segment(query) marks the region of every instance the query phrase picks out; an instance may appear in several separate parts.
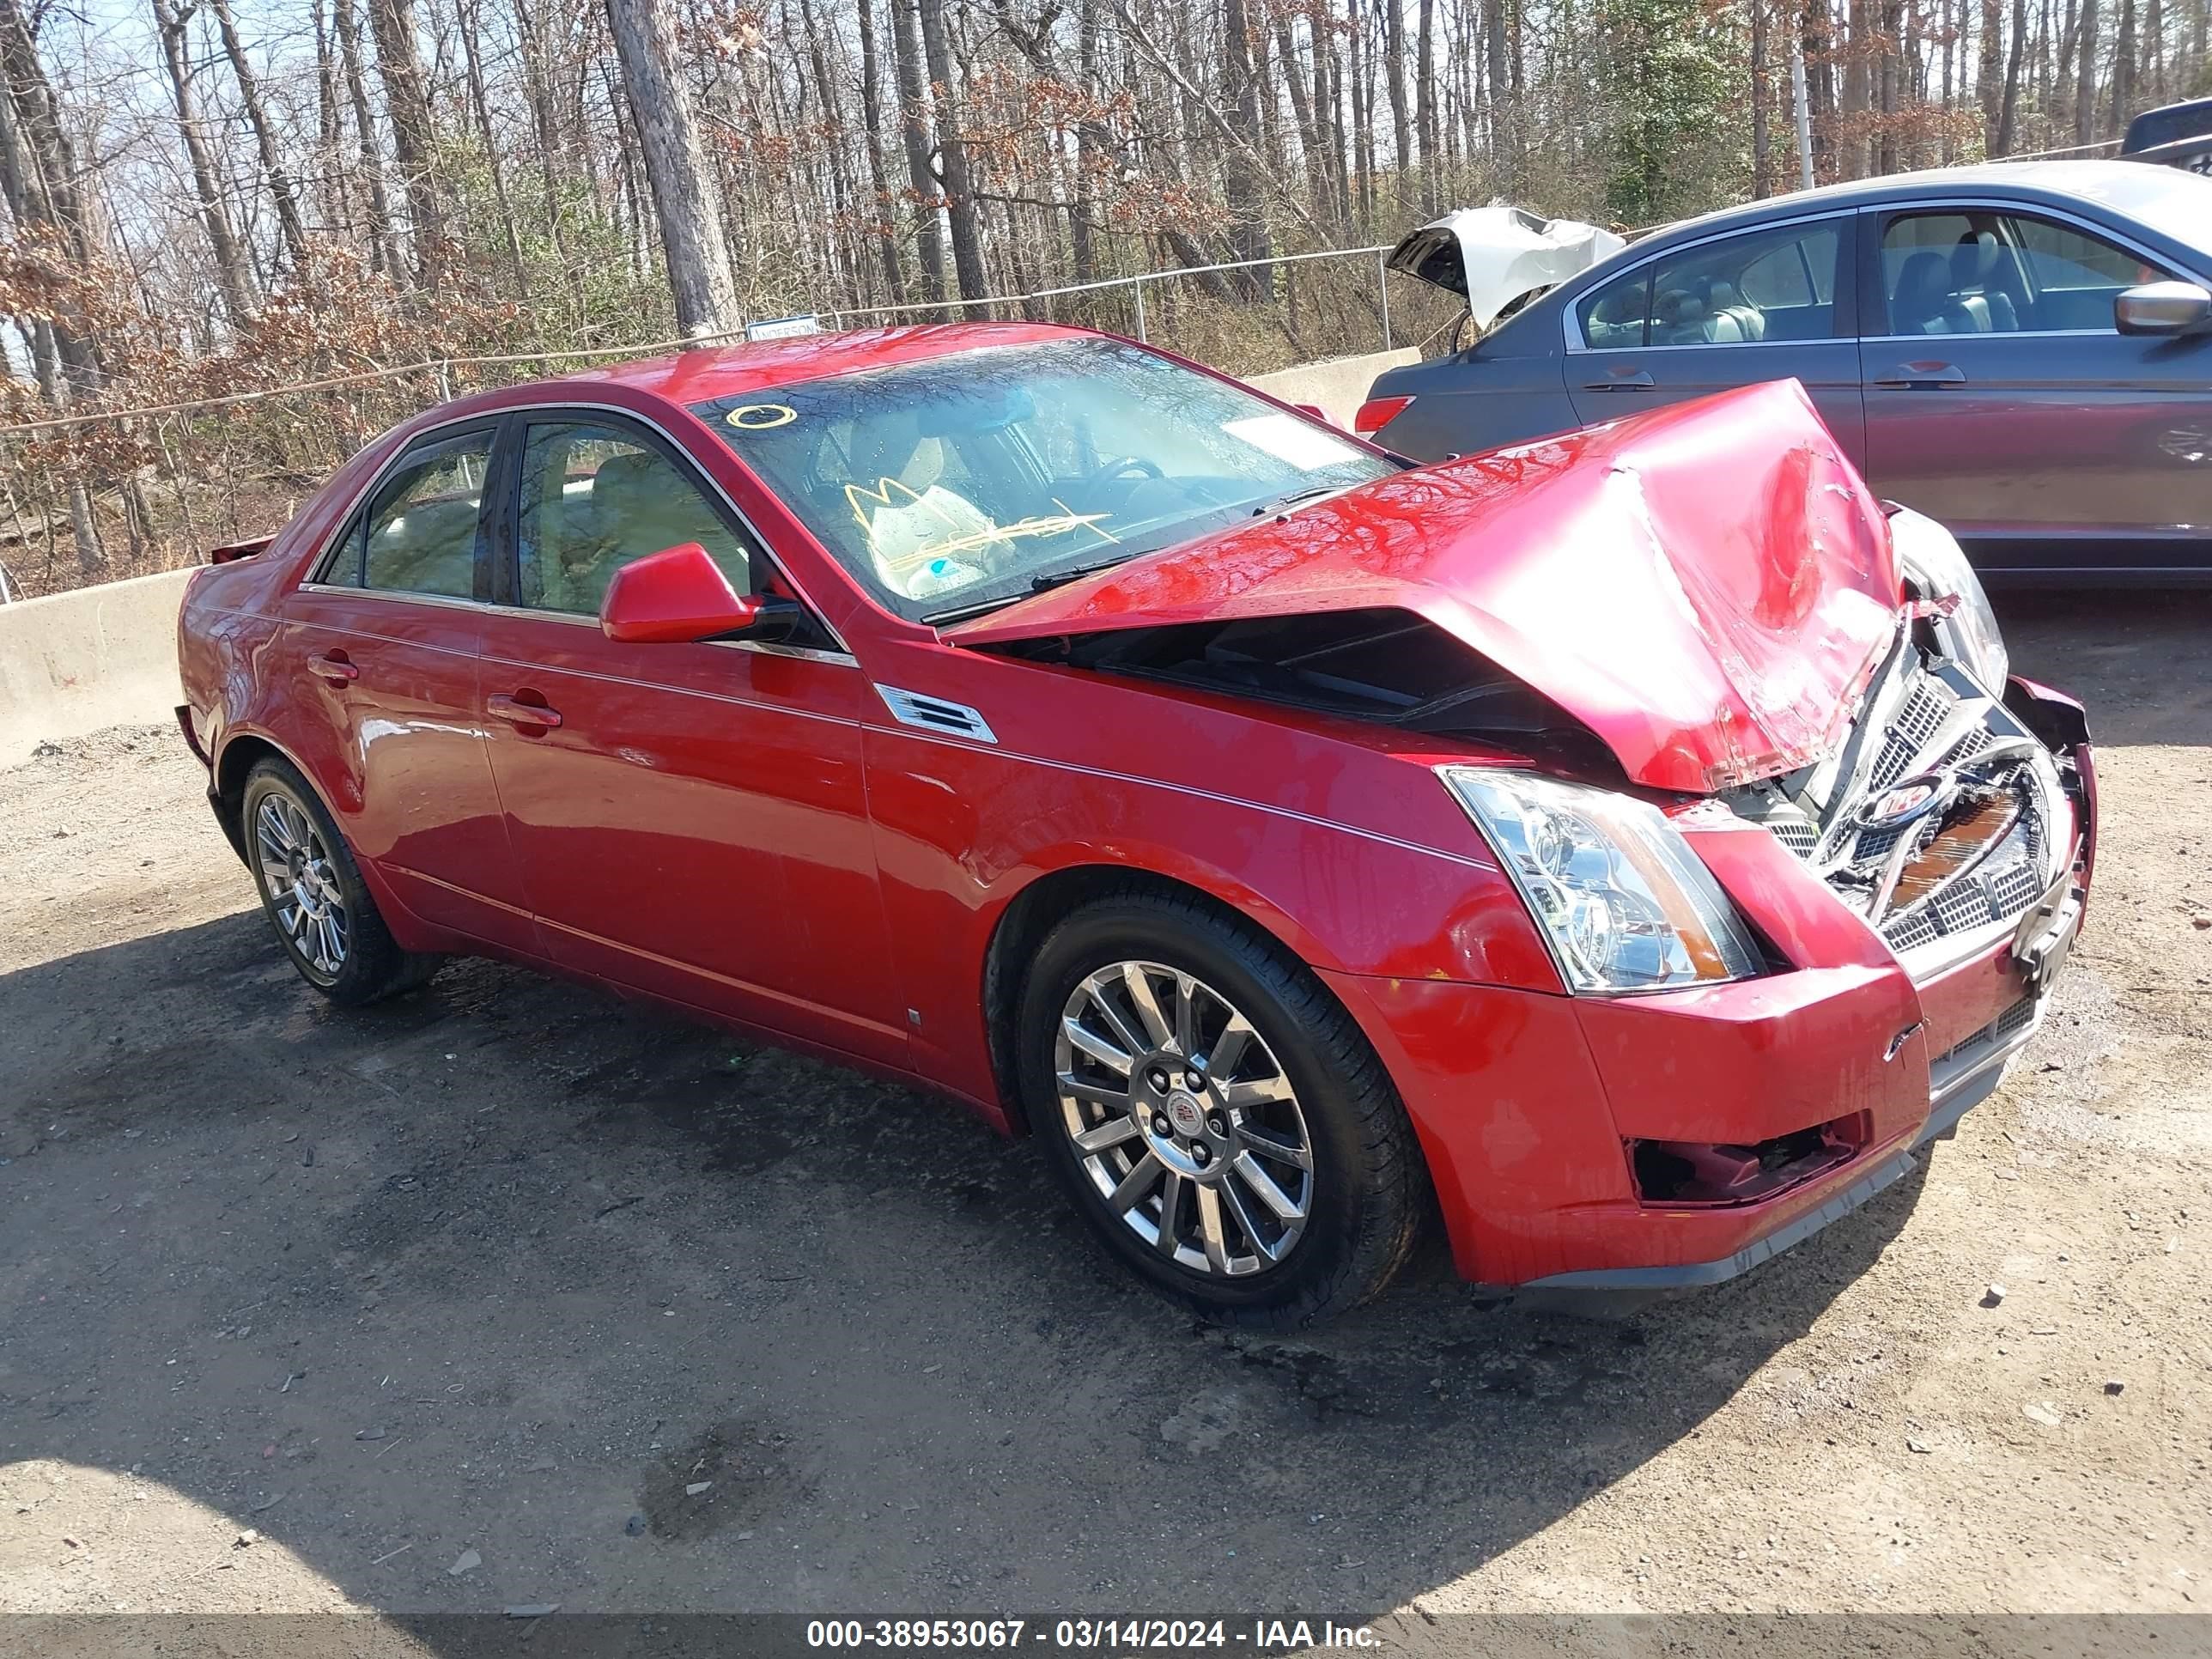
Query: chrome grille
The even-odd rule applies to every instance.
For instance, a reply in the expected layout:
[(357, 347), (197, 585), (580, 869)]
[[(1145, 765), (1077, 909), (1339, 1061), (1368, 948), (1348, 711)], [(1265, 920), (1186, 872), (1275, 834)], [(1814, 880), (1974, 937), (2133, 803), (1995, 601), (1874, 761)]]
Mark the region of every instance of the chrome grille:
[(2001, 920), (2023, 913), (2033, 902), (2039, 891), (2039, 884), (2033, 867), (2029, 863), (2015, 863), (1996, 872), (1990, 879), (1994, 914)]
[(1937, 895), (1932, 903), (1940, 931), (1947, 934), (1967, 931), (1993, 920), (1987, 887), (1977, 878), (1954, 884)]
[[(2064, 825), (2063, 805), (2050, 767), (1994, 751), (2027, 736), (2023, 727), (1959, 666), (1901, 652), (1862, 708), (1856, 745), (1859, 764), (1830, 779), (1814, 778), (1799, 794), (1786, 780), (1745, 790), (1732, 806), (1774, 836), (1901, 954), (1948, 940), (1986, 936), (2026, 912), (2051, 878), (2054, 831)], [(2019, 806), (2020, 818), (1995, 845), (1987, 847), (1930, 893), (1908, 884), (1915, 899), (1910, 909), (1898, 908), (1893, 897), (1874, 908), (1904, 839), (1936, 834), (1945, 820), (1926, 819), (1901, 827), (1861, 828), (1853, 816), (1907, 777), (1947, 773), (1966, 789), (2008, 793)], [(1877, 727), (1869, 717), (1876, 708), (1890, 711)]]
[(1866, 860), (1883, 855), (1892, 849), (1902, 832), (1899, 828), (1869, 829), (1861, 831), (1855, 844), (1851, 856), (1854, 861)]
[(1916, 684), (1886, 733), (1869, 781), (1874, 788), (1885, 788), (1904, 775), (1907, 767), (1936, 732), (1955, 700), (1939, 682), (1923, 676)]
[(1936, 928), (1925, 911), (1916, 913), (1891, 923), (1883, 929), (1884, 939), (1894, 950), (1905, 951), (1932, 941), (1940, 936)]
[(1769, 822), (1768, 828), (1790, 852), (1801, 859), (1807, 858), (1813, 853), (1818, 840), (1818, 830), (1815, 825), (1802, 819), (1778, 818)]

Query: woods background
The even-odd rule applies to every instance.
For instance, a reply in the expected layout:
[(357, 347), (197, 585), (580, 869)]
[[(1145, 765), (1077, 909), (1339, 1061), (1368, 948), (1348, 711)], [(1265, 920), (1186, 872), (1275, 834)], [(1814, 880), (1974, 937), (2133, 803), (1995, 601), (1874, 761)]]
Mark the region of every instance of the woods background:
[[(1147, 289), (1149, 337), (1241, 373), (1379, 346), (1380, 279), (1372, 258), (1285, 263), (1284, 255), (1387, 242), (1438, 211), (1504, 198), (1544, 213), (1637, 227), (1794, 186), (1798, 176), (1789, 66), (1793, 45), (1807, 63), (1815, 174), (1824, 180), (2108, 140), (2141, 107), (2212, 90), (2203, 0), (0, 0), (0, 340), (9, 367), (0, 430), (0, 568), (15, 598), (190, 562), (209, 544), (273, 530), (336, 462), (390, 422), (469, 386), (574, 368), (582, 353), (725, 330), (792, 311), (842, 312), (855, 322), (992, 313), (950, 303), (1166, 269), (1262, 261)], [(1128, 288), (1000, 307), (1000, 312), (1135, 331)], [(421, 370), (250, 402), (87, 421), (78, 417), (300, 386), (416, 364)], [(1449, 323), (1438, 301), (1392, 280), (1401, 344)]]

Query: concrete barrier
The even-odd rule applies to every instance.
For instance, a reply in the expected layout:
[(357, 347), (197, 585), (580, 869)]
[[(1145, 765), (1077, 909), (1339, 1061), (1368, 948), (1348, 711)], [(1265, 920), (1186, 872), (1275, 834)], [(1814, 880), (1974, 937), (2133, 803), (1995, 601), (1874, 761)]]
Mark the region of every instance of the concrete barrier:
[[(167, 721), (181, 697), (173, 644), (176, 616), (188, 571), (179, 570), (0, 606), (0, 768), (21, 763), (42, 741), (64, 739), (112, 726)], [(1386, 368), (1419, 358), (1411, 349), (1341, 358), (1252, 377), (1250, 382), (1284, 401), (1316, 404), (1347, 429), (1374, 377)]]
[(83, 735), (109, 726), (167, 721), (181, 698), (175, 642), (176, 617), (189, 570), (178, 570), (0, 606), (0, 768), (21, 763), (40, 742)]
[(1385, 369), (1419, 360), (1419, 349), (1409, 348), (1330, 360), (1250, 377), (1249, 383), (1285, 402), (1316, 404), (1347, 431), (1374, 379)]

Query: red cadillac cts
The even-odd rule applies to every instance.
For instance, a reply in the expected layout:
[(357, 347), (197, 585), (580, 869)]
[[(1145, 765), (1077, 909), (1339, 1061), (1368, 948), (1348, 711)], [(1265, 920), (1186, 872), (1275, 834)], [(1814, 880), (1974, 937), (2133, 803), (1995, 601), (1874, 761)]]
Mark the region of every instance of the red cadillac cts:
[(1005, 1132), (1036, 1133), (1077, 1205), (1131, 1267), (1215, 1317), (1293, 1325), (1357, 1304), (1386, 1283), (1433, 1218), (1470, 1280), (1614, 1289), (1698, 1285), (1737, 1274), (1865, 1201), (1986, 1094), (2035, 1028), (2086, 902), (2095, 794), (2081, 708), (2009, 673), (1981, 589), (1945, 531), (1872, 500), (1792, 382), (1753, 388), (1443, 465), (1416, 468), (1224, 378), (1127, 341), (1047, 326), (974, 325), (830, 336), (689, 355), (472, 396), (429, 411), (365, 447), (267, 544), (227, 550), (191, 580), (180, 622), (185, 735), (211, 768), (210, 799), (298, 971), (347, 1006), (419, 985), (447, 954), (495, 955), (595, 981), (964, 1100)]

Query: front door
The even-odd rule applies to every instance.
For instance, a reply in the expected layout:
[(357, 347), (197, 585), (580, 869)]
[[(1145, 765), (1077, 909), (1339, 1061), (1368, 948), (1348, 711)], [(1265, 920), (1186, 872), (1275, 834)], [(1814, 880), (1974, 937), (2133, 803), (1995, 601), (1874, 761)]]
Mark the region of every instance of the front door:
[(1728, 235), (1662, 253), (1612, 278), (1577, 301), (1570, 315), (1576, 337), (1565, 358), (1567, 392), (1579, 420), (1589, 425), (1648, 408), (1753, 384), (1791, 378), (1800, 380), (1849, 459), (1860, 463), (1863, 435), (1857, 349), (1851, 322), (1852, 217), (1845, 213)]
[(513, 604), (488, 621), (481, 659), (494, 767), (521, 877), (553, 956), (572, 968), (872, 1059), (906, 1064), (905, 1016), (893, 981), (864, 792), (859, 717), (871, 690), (855, 663), (839, 650), (780, 650), (734, 643), (617, 643), (600, 631), (596, 615), (612, 574), (624, 563), (686, 542), (704, 545), (740, 593), (773, 586), (772, 568), (691, 467), (659, 435), (611, 414), (544, 412), (517, 424), (517, 494), (505, 543)]
[(2212, 340), (2121, 336), (2114, 325), (2113, 300), (2129, 287), (2172, 276), (2114, 236), (2059, 217), (1961, 205), (1869, 212), (1863, 228), (1878, 257), (1881, 299), (1861, 349), (1866, 384), (1869, 480), (1878, 492), (1944, 523), (1984, 568), (2029, 571), (2205, 568), (2212, 555)]
[(371, 861), (399, 902), (422, 920), (514, 951), (533, 951), (537, 937), (512, 860), (483, 732), (476, 652), (491, 577), (483, 510), (495, 428), (489, 424), (427, 436), (395, 458), (304, 583), (284, 600), (284, 627), (275, 647), (289, 684), (297, 758), (321, 792), (356, 855)]

